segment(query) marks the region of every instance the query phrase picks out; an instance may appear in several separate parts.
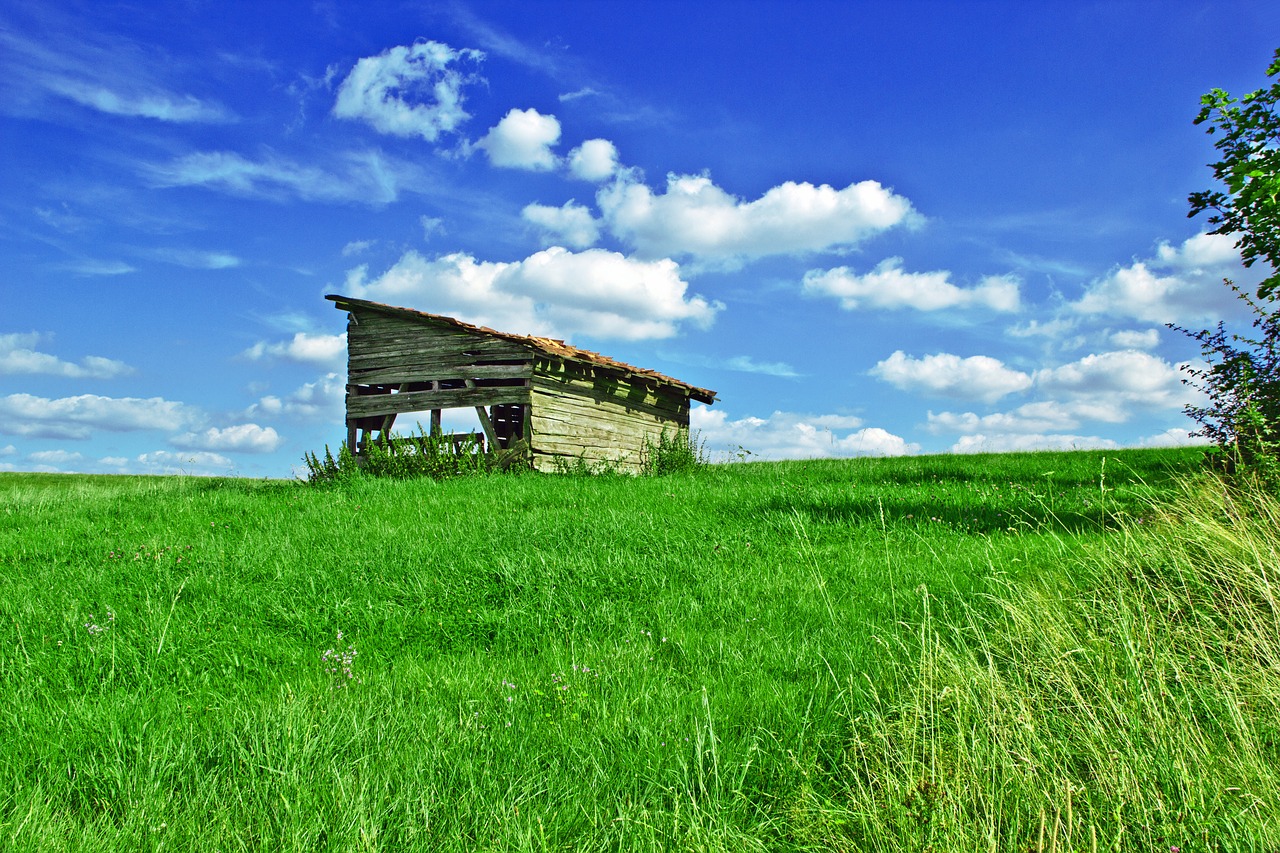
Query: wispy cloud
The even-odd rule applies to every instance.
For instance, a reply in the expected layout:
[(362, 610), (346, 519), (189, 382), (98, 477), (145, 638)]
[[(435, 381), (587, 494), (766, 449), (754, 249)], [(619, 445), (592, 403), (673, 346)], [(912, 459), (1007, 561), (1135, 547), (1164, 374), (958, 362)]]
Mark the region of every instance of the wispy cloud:
[(167, 81), (175, 75), (175, 69), (154, 46), (120, 37), (71, 29), (70, 24), (62, 31), (47, 28), (38, 34), (26, 34), (13, 27), (0, 28), (0, 70), (29, 106), (52, 97), (108, 115), (155, 120), (170, 123), (225, 123), (237, 120), (233, 112), (217, 101), (172, 89)]
[(217, 270), (238, 267), (241, 263), (241, 259), (233, 254), (222, 252), (177, 248), (160, 248), (147, 253), (158, 260), (191, 269)]
[(197, 186), (232, 195), (283, 201), (293, 198), (312, 201), (353, 202), (381, 206), (395, 201), (405, 180), (416, 183), (417, 170), (410, 165), (393, 161), (374, 151), (348, 152), (334, 168), (322, 168), (270, 154), (256, 160), (228, 151), (206, 151), (183, 155), (167, 163), (142, 165), (142, 170), (155, 187)]

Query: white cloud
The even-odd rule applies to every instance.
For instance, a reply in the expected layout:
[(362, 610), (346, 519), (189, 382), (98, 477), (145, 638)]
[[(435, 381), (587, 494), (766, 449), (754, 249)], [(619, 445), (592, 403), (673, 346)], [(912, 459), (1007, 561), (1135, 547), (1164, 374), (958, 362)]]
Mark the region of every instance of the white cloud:
[(598, 91), (590, 87), (584, 87), (574, 91), (558, 95), (558, 100), (562, 102), (567, 102), (586, 97), (600, 95)]
[(1073, 318), (1058, 318), (1043, 322), (1033, 319), (1024, 324), (1008, 327), (1005, 332), (1013, 338), (1028, 338), (1041, 337), (1055, 341), (1063, 339), (1069, 333), (1075, 330), (1078, 325), (1078, 320)]
[(200, 476), (216, 476), (230, 474), (235, 465), (226, 456), (206, 451), (189, 451), (177, 452), (165, 450), (160, 450), (138, 455), (129, 467), (135, 467), (146, 473), (157, 474), (180, 474)]
[(584, 142), (569, 153), (567, 162), (570, 173), (576, 178), (597, 183), (607, 180), (617, 172), (619, 167), (617, 148), (611, 141), (604, 139), (592, 139)]
[(372, 240), (362, 240), (358, 241), (351, 241), (344, 245), (341, 251), (341, 256), (346, 257), (364, 253), (374, 245), (376, 241)]
[(395, 265), (373, 281), (367, 280), (364, 266), (349, 272), (346, 287), (349, 294), (438, 313), (512, 333), (568, 337), (578, 334), (631, 340), (672, 337), (685, 322), (706, 329), (723, 306), (688, 294), (677, 264), (672, 260), (640, 261), (596, 248), (576, 253), (555, 246), (513, 263), (479, 262), (468, 254), (456, 253), (429, 260), (410, 250)]
[(1154, 257), (1119, 268), (1089, 285), (1083, 297), (1071, 305), (1079, 313), (1129, 317), (1151, 323), (1213, 321), (1239, 312), (1238, 300), (1223, 283), (1224, 278), (1232, 280), (1248, 292), (1264, 277), (1260, 268), (1246, 269), (1241, 263), (1234, 236), (1202, 233), (1188, 239), (1176, 248), (1167, 242), (1160, 244)]
[(264, 428), (254, 423), (248, 423), (222, 428), (212, 428), (200, 433), (190, 432), (175, 436), (169, 442), (176, 447), (199, 450), (254, 453), (269, 453), (278, 449), (283, 440), (273, 428), (269, 427)]
[(1209, 440), (1201, 436), (1192, 436), (1190, 427), (1174, 427), (1157, 434), (1142, 438), (1138, 443), (1138, 447), (1171, 447), (1200, 446), (1210, 444)]
[(78, 452), (57, 449), (33, 452), (28, 457), (31, 461), (50, 466), (60, 466), (80, 461), (84, 457)]
[(1055, 406), (1039, 407), (1035, 404), (1029, 404), (1008, 412), (981, 415), (971, 412), (957, 413), (953, 412), (927, 413), (928, 429), (933, 433), (985, 434), (989, 433), (1012, 434), (1030, 434), (1073, 428), (1078, 424), (1079, 418)]
[(482, 52), (468, 49), (455, 50), (447, 45), (428, 40), (409, 46), (394, 46), (379, 55), (360, 59), (340, 85), (332, 113), (339, 118), (365, 121), (381, 133), (405, 137), (419, 137), (427, 141), (436, 141), (443, 133), (452, 132), (469, 117), (463, 108), (462, 88), (471, 79), (456, 68), (461, 61), (483, 59)]
[(1119, 446), (1114, 440), (1093, 436), (1085, 436), (1061, 434), (1038, 435), (1034, 434), (996, 435), (975, 434), (961, 437), (949, 450), (954, 453), (1000, 453), (1033, 451), (1056, 450), (1113, 449)]
[(22, 393), (0, 397), (0, 433), (70, 439), (87, 439), (94, 428), (112, 431), (128, 431), (151, 430), (174, 431), (196, 424), (201, 418), (199, 412), (184, 404), (159, 398), (113, 398), (88, 394), (56, 399), (50, 399)]
[(222, 123), (234, 120), (232, 114), (219, 104), (201, 100), (190, 95), (180, 95), (158, 89), (140, 90), (128, 92), (110, 88), (97, 82), (61, 76), (44, 77), (42, 83), (48, 90), (75, 103), (112, 115), (147, 118), (174, 123)]
[(1181, 381), (1183, 374), (1179, 367), (1151, 354), (1134, 350), (1124, 350), (1089, 355), (1077, 361), (1054, 368), (1036, 371), (1034, 378), (1036, 389), (1052, 396), (1090, 401), (1109, 406), (1134, 405), (1146, 408), (1175, 408), (1184, 405), (1189, 395)]
[(241, 262), (237, 256), (224, 252), (214, 252), (199, 250), (172, 248), (163, 248), (150, 252), (152, 256), (162, 261), (191, 269), (217, 270), (238, 267)]
[(313, 382), (304, 384), (283, 398), (273, 395), (264, 396), (245, 411), (244, 416), (248, 418), (259, 417), (286, 417), (312, 421), (343, 421), (345, 413), (346, 378), (336, 372), (330, 372)]
[(950, 283), (950, 273), (944, 270), (920, 273), (905, 272), (902, 268), (903, 258), (895, 257), (883, 260), (870, 272), (863, 275), (854, 274), (847, 266), (827, 270), (810, 270), (804, 275), (803, 288), (807, 295), (830, 296), (838, 298), (843, 309), (852, 310), (862, 307), (894, 309), (907, 308), (929, 311), (976, 306), (1003, 312), (1015, 312), (1020, 308), (1019, 281), (1013, 277), (990, 276), (983, 279), (973, 288), (964, 289)]
[(419, 218), (419, 223), (423, 231), (423, 238), (428, 241), (437, 235), (445, 233), (444, 223), (442, 218), (421, 215)]
[[(1182, 374), (1178, 367), (1147, 353), (1127, 350), (1090, 355), (1068, 364), (1036, 371), (1031, 378), (1034, 392), (1047, 398), (1024, 404), (1010, 411), (986, 414), (945, 412), (928, 412), (928, 429), (934, 433), (960, 433), (991, 438), (993, 434), (1004, 440), (1013, 434), (1043, 437), (1047, 434), (1078, 429), (1083, 423), (1098, 422), (1116, 424), (1130, 421), (1136, 412), (1181, 408), (1194, 398), (1195, 392), (1180, 383)], [(1077, 434), (1069, 439), (1081, 439)]]
[(551, 149), (559, 141), (561, 130), (559, 121), (553, 116), (543, 115), (531, 108), (526, 110), (512, 109), (481, 139), (475, 143), (475, 147), (484, 150), (491, 164), (498, 167), (542, 171), (554, 169), (559, 161)]
[(273, 343), (259, 342), (243, 352), (242, 356), (251, 360), (278, 359), (299, 363), (311, 363), (324, 365), (340, 362), (345, 355), (347, 340), (346, 333), (332, 335), (298, 332), (288, 341)]
[(136, 268), (129, 264), (121, 261), (90, 259), (86, 259), (67, 263), (61, 267), (74, 274), (82, 276), (109, 276), (122, 275), (135, 272)]
[(962, 399), (973, 399), (991, 402), (1008, 394), (1024, 390), (1032, 385), (1032, 377), (1026, 373), (1008, 368), (1000, 360), (987, 356), (975, 356), (964, 358), (948, 353), (930, 355), (916, 359), (899, 350), (870, 370), (870, 374), (902, 390), (923, 392), (927, 394)]
[(87, 356), (77, 364), (60, 359), (55, 356), (34, 350), (41, 336), (35, 333), (13, 333), (0, 335), (0, 375), (11, 374), (41, 374), (75, 378), (108, 379), (130, 374), (135, 370), (123, 362), (99, 356)]
[(1114, 345), (1126, 349), (1142, 350), (1155, 348), (1159, 342), (1160, 337), (1158, 329), (1147, 329), (1145, 330), (1119, 330), (1110, 334), (1109, 341)]
[(612, 184), (600, 190), (596, 200), (613, 235), (635, 246), (642, 257), (689, 256), (730, 265), (750, 258), (848, 248), (877, 233), (898, 225), (911, 225), (919, 220), (909, 201), (874, 181), (866, 181), (838, 190), (828, 185), (788, 182), (768, 190), (761, 198), (747, 203), (716, 186), (707, 175), (668, 175), (666, 193), (659, 195), (634, 179), (634, 173), (624, 173)]
[(843, 415), (809, 415), (777, 411), (767, 418), (747, 417), (730, 421), (727, 412), (695, 405), (691, 410), (691, 428), (712, 454), (726, 454), (732, 459), (744, 450), (761, 459), (791, 459), (866, 456), (897, 456), (918, 452), (920, 447), (879, 428), (863, 428), (861, 418)]
[(571, 200), (559, 208), (535, 203), (527, 205), (522, 211), (522, 218), (543, 230), (547, 244), (562, 243), (574, 248), (585, 248), (594, 244), (599, 239), (599, 224), (593, 217), (589, 209)]
[(395, 201), (403, 183), (414, 180), (415, 168), (388, 160), (377, 152), (347, 152), (335, 170), (301, 164), (269, 154), (260, 160), (250, 160), (234, 152), (210, 151), (183, 155), (166, 164), (151, 164), (143, 167), (155, 187), (201, 186), (236, 196), (262, 198), (279, 201), (295, 197), (305, 200), (337, 202), (350, 201), (379, 206)]
[(729, 358), (722, 363), (723, 367), (734, 371), (752, 373), (787, 378), (794, 378), (800, 375), (788, 364), (780, 362), (758, 362), (749, 356), (743, 355)]
[(0, 448), (0, 456), (11, 456), (17, 454), (17, 448), (11, 444)]

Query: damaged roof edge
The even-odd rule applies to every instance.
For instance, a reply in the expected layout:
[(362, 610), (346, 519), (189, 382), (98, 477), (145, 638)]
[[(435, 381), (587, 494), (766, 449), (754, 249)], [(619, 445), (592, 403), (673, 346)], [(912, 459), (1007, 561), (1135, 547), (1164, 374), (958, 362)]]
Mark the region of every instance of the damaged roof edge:
[(451, 317), (329, 293), (325, 298), (334, 302), (337, 309), (350, 312), (353, 307), (365, 309), (400, 317), (419, 322), (450, 326), (470, 333), (488, 335), (523, 344), (543, 354), (604, 368), (632, 376), (678, 387), (687, 393), (690, 398), (709, 405), (716, 401), (716, 392), (695, 386), (652, 370), (641, 368), (609, 358), (598, 353), (576, 347), (556, 339), (507, 333), (481, 326), (469, 324)]

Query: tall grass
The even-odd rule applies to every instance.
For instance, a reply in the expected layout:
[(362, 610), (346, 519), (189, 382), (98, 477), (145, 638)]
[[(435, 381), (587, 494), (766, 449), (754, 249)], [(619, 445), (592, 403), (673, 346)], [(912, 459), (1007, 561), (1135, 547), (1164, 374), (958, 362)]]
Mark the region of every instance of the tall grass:
[(1064, 546), (1061, 568), (1034, 578), (1002, 582), (993, 594), (947, 618), (938, 617), (928, 588), (917, 589), (925, 615), (912, 629), (919, 642), (892, 639), (911, 656), (909, 686), (896, 696), (869, 689), (874, 706), (854, 713), (849, 744), (830, 773), (842, 781), (841, 793), (822, 802), (801, 801), (802, 821), (835, 847), (854, 850), (1251, 850), (1280, 851), (1280, 592), (1280, 503), (1258, 488), (1230, 491), (1207, 476), (1182, 482), (1176, 494), (1123, 524), (1115, 536), (1084, 550)]
[(1276, 612), (1269, 573), (1276, 562), (1276, 505), (1177, 480), (1195, 465), (1194, 452), (1106, 454), (1091, 453), (707, 466), (662, 477), (467, 477), (443, 481), (352, 479), (325, 489), (247, 481), (0, 475), (0, 753), (0, 850), (1090, 850), (1260, 850), (1276, 848)]

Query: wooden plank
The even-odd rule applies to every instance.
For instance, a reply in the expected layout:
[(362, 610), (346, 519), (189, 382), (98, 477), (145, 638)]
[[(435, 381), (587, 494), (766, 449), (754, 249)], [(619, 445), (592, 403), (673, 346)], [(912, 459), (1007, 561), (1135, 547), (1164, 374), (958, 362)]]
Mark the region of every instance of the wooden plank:
[(564, 418), (625, 418), (631, 416), (645, 416), (656, 420), (684, 425), (688, 424), (688, 409), (669, 409), (632, 403), (598, 400), (594, 397), (570, 393), (556, 393), (539, 384), (535, 376), (533, 387), (534, 408), (550, 418), (556, 412), (562, 412)]
[(534, 387), (552, 395), (585, 397), (595, 401), (622, 405), (641, 410), (649, 410), (656, 414), (665, 411), (677, 413), (688, 408), (688, 398), (682, 394), (670, 393), (655, 394), (620, 384), (617, 388), (602, 387), (598, 384), (583, 381), (557, 382), (535, 371), (532, 381)]
[(348, 418), (396, 413), (510, 403), (521, 404), (530, 402), (528, 387), (478, 387), (362, 396), (348, 396), (346, 402)]
[(528, 354), (528, 349), (511, 342), (498, 339), (473, 336), (456, 336), (440, 337), (428, 335), (401, 333), (390, 334), (366, 331), (358, 334), (348, 334), (348, 350), (361, 355), (392, 352), (450, 353), (468, 353), (514, 357), (522, 357)]
[(349, 367), (349, 381), (355, 384), (385, 384), (442, 380), (487, 379), (530, 379), (532, 370), (530, 364), (499, 365), (381, 366), (368, 368)]

